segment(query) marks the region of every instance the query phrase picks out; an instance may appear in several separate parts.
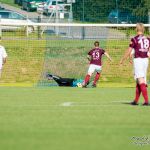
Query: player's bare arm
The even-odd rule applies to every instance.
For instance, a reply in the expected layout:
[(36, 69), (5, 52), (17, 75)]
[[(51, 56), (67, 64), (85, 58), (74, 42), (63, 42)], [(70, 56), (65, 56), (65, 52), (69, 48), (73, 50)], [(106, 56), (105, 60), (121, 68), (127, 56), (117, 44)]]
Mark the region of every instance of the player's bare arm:
[(149, 59), (150, 57), (150, 47), (147, 54), (148, 56)]
[(113, 60), (111, 59), (110, 55), (106, 52), (104, 53), (107, 58), (111, 61)]
[(87, 56), (88, 61), (91, 61), (91, 57), (92, 56), (88, 55)]
[(134, 54), (134, 52), (133, 49), (129, 55), (129, 61), (132, 65), (133, 64)]
[(125, 60), (129, 57), (130, 57), (132, 50), (132, 48), (130, 46), (126, 51), (120, 62), (120, 64), (123, 64)]

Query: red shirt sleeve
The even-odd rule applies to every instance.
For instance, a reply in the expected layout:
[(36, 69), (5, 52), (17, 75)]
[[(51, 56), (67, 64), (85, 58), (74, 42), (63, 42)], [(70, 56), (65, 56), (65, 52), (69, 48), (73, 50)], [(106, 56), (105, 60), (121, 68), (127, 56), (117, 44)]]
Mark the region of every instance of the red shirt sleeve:
[(133, 37), (130, 42), (129, 47), (134, 48), (135, 46), (135, 41)]

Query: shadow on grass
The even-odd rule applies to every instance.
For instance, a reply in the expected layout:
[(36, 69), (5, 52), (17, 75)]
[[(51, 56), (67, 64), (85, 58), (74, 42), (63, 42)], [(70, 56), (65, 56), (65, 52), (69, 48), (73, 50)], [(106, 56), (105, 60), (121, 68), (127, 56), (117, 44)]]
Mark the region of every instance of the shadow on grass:
[(121, 102), (121, 104), (127, 105), (131, 105), (131, 102)]

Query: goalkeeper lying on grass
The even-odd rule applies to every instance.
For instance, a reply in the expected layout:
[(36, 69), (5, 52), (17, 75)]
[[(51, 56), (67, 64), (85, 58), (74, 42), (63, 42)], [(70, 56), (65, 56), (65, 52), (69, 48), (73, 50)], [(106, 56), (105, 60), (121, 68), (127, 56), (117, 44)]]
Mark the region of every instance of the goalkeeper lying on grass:
[(53, 80), (60, 86), (76, 87), (82, 87), (82, 84), (83, 80), (81, 79), (67, 78), (63, 78), (55, 75), (49, 74), (47, 74), (48, 81), (49, 80)]

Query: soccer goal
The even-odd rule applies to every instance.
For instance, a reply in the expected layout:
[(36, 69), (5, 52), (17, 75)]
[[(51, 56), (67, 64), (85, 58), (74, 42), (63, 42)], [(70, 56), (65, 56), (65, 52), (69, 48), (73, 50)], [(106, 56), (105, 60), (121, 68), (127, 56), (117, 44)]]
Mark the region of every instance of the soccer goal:
[[(3, 73), (0, 82), (6, 83), (13, 82), (22, 82), (39, 83), (42, 85), (49, 85), (51, 81), (47, 81), (46, 74), (47, 72), (64, 77), (68, 77), (80, 79), (84, 77), (87, 71), (88, 66), (88, 62), (86, 58), (88, 51), (92, 49), (94, 41), (100, 41), (100, 47), (106, 50), (111, 56), (113, 60), (111, 63), (104, 58), (103, 63), (103, 69), (101, 78), (99, 82), (112, 83), (130, 83), (134, 82), (132, 72), (132, 66), (128, 60), (123, 66), (119, 66), (119, 62), (124, 52), (128, 47), (130, 42), (131, 37), (135, 36), (135, 24), (89, 24), (71, 23), (67, 24), (63, 23), (41, 23), (19, 24), (6, 24), (0, 23), (0, 34), (1, 40), (0, 44), (5, 46), (8, 53), (8, 60), (7, 64), (3, 67)], [(150, 30), (150, 25), (147, 24), (145, 25), (146, 29), (145, 34), (149, 36)]]

